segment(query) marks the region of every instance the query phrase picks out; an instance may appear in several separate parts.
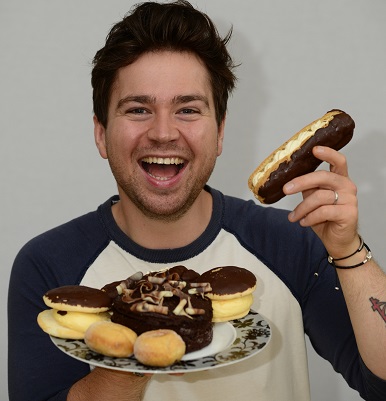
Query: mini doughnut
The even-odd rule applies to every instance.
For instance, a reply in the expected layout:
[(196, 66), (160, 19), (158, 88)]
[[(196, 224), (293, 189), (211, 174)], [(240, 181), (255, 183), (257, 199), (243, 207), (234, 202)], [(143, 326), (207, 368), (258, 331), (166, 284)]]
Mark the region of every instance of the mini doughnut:
[(50, 290), (44, 294), (43, 299), (46, 305), (51, 308), (63, 311), (68, 311), (92, 313), (97, 313), (104, 312), (110, 309), (112, 301), (110, 297), (102, 290), (85, 286), (71, 285), (59, 287)]
[(119, 324), (107, 321), (100, 321), (92, 324), (85, 333), (84, 338), (85, 343), (91, 350), (104, 355), (112, 357), (130, 357), (133, 353), (133, 347), (138, 335), (132, 330)]
[(53, 316), (57, 322), (61, 325), (77, 331), (85, 333), (89, 326), (94, 323), (100, 321), (110, 321), (110, 316), (108, 312), (95, 313), (91, 313), (68, 311), (53, 310)]
[(186, 348), (185, 343), (181, 337), (175, 331), (167, 329), (159, 329), (145, 332), (139, 335), (134, 345), (134, 357), (140, 362), (145, 365), (156, 367), (166, 367), (180, 360), (184, 356)]
[(41, 329), (46, 333), (52, 336), (60, 338), (69, 339), (73, 339), (75, 340), (84, 338), (84, 333), (69, 328), (62, 325), (57, 322), (53, 315), (54, 311), (53, 309), (49, 309), (43, 311), (38, 314), (37, 318), (37, 322)]
[(258, 200), (264, 204), (271, 204), (276, 202), (285, 196), (282, 189), (285, 184), (296, 177), (309, 173), (315, 170), (322, 162), (312, 154), (313, 147), (317, 145), (326, 146), (338, 150), (342, 148), (352, 139), (355, 123), (351, 117), (346, 113), (340, 110), (331, 110), (322, 117), (316, 120), (302, 129), (268, 156), (254, 171), (250, 176), (248, 182), (248, 186)]

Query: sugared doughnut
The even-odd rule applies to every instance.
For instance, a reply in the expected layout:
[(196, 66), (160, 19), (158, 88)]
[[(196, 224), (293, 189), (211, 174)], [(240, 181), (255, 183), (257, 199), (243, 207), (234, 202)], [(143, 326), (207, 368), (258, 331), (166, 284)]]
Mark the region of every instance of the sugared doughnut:
[(140, 362), (145, 365), (156, 367), (166, 367), (180, 360), (184, 356), (186, 348), (183, 339), (175, 331), (166, 329), (159, 329), (157, 330), (148, 331), (139, 335), (134, 345), (134, 357)]
[(45, 304), (51, 308), (63, 311), (70, 311), (92, 313), (98, 313), (108, 311), (112, 302), (111, 298), (102, 290), (85, 286), (71, 285), (67, 286), (57, 287), (45, 293), (43, 297)]
[(326, 146), (334, 149), (339, 150), (343, 147), (351, 140), (355, 126), (353, 119), (346, 113), (340, 110), (331, 110), (322, 117), (308, 125), (298, 132), (268, 156), (254, 171), (250, 176), (248, 182), (248, 186), (255, 196), (261, 203), (270, 204), (276, 202), (285, 196), (282, 187), (289, 181), (297, 177), (314, 171), (322, 162), (311, 153), (314, 146), (319, 145)]
[(53, 310), (53, 316), (57, 322), (61, 325), (80, 332), (86, 332), (90, 325), (96, 322), (101, 321), (110, 321), (110, 316), (108, 312), (94, 313), (77, 312), (71, 311), (67, 311)]
[(59, 324), (53, 315), (55, 310), (49, 309), (43, 311), (38, 314), (37, 318), (37, 322), (41, 329), (46, 333), (52, 336), (67, 339), (84, 339), (84, 333), (79, 331), (74, 330)]
[(85, 343), (91, 350), (104, 355), (114, 357), (130, 357), (133, 353), (133, 347), (138, 335), (132, 330), (119, 324), (107, 321), (101, 321), (94, 323), (89, 327), (85, 333), (84, 338)]
[(247, 315), (253, 302), (253, 292), (256, 288), (257, 283), (256, 276), (247, 269), (235, 266), (224, 266), (214, 268), (206, 272), (201, 275), (201, 281), (210, 283), (212, 290), (205, 294), (208, 298), (212, 300), (213, 315), (212, 322), (222, 322), (240, 318)]

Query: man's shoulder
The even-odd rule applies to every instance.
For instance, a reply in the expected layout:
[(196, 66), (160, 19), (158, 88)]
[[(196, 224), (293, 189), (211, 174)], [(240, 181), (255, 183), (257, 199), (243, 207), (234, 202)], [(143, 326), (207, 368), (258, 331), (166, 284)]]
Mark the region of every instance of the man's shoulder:
[(289, 211), (284, 209), (277, 208), (269, 206), (263, 206), (258, 204), (252, 199), (247, 199), (247, 200), (232, 196), (227, 195), (223, 195), (224, 199), (224, 211), (226, 219), (235, 219), (243, 224), (250, 223), (258, 219), (261, 224), (265, 223), (270, 224), (280, 224), (289, 225), (288, 216)]
[(94, 231), (93, 229), (97, 228), (98, 224), (100, 224), (97, 211), (94, 211), (72, 219), (68, 221), (50, 229), (40, 234), (33, 238), (29, 242), (35, 243), (50, 242), (54, 242), (61, 239), (62, 240), (64, 239), (77, 237), (85, 235), (89, 232)]
[(27, 242), (21, 249), (18, 256), (24, 255), (24, 257), (43, 260), (48, 258), (53, 259), (66, 258), (71, 259), (77, 255), (94, 253), (96, 249), (100, 249), (107, 245), (109, 240), (100, 215), (100, 211), (96, 210), (80, 216), (73, 219), (48, 230), (36, 236)]

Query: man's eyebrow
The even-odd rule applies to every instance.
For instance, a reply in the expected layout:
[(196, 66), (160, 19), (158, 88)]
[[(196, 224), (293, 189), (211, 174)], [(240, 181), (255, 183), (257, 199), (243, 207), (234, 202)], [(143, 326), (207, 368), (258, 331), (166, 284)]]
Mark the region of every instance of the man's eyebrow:
[[(119, 100), (117, 105), (117, 109), (119, 109), (125, 105), (125, 104), (130, 102), (134, 102), (142, 104), (156, 104), (156, 98), (148, 95), (129, 95)], [(207, 96), (197, 95), (178, 95), (173, 98), (172, 101), (173, 104), (183, 104), (188, 103), (192, 101), (202, 101), (209, 108), (209, 102)]]
[(156, 98), (146, 95), (129, 95), (119, 100), (117, 105), (117, 109), (119, 109), (125, 105), (126, 103), (133, 102), (144, 104), (153, 104), (156, 102)]
[(176, 104), (181, 104), (188, 103), (192, 101), (201, 101), (206, 104), (205, 105), (209, 107), (209, 102), (207, 97), (206, 96), (198, 95), (180, 95), (173, 98), (173, 103)]

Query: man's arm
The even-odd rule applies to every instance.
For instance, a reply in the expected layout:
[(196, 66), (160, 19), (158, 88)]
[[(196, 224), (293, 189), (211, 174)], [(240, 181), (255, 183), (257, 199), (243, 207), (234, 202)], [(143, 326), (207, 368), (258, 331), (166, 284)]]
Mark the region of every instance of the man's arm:
[[(360, 354), (365, 364), (375, 375), (386, 380), (386, 282), (386, 278), (385, 274), (374, 261), (372, 261), (353, 269), (337, 269), (340, 282), (344, 295), (353, 327)], [(351, 263), (355, 264), (360, 263), (365, 259), (362, 252), (351, 259)]]
[(151, 377), (150, 375), (140, 376), (127, 372), (115, 371), (97, 367), (91, 372), (72, 386), (67, 397), (67, 401), (142, 401), (147, 385)]
[[(365, 365), (377, 376), (386, 380), (386, 328), (385, 313), (386, 291), (386, 275), (380, 268), (374, 260), (368, 260), (368, 251), (365, 247), (357, 253), (360, 241), (357, 230), (358, 221), (357, 190), (353, 182), (349, 179), (346, 160), (343, 155), (329, 148), (321, 147), (314, 147), (314, 155), (320, 159), (330, 164), (330, 171), (317, 171), (295, 179), (284, 185), (284, 193), (291, 194), (302, 192), (304, 200), (289, 214), (289, 220), (293, 222), (299, 222), (303, 227), (310, 226), (321, 239), (333, 261), (330, 268), (336, 268), (349, 312), (360, 354)], [(358, 266), (346, 269), (341, 267)]]

